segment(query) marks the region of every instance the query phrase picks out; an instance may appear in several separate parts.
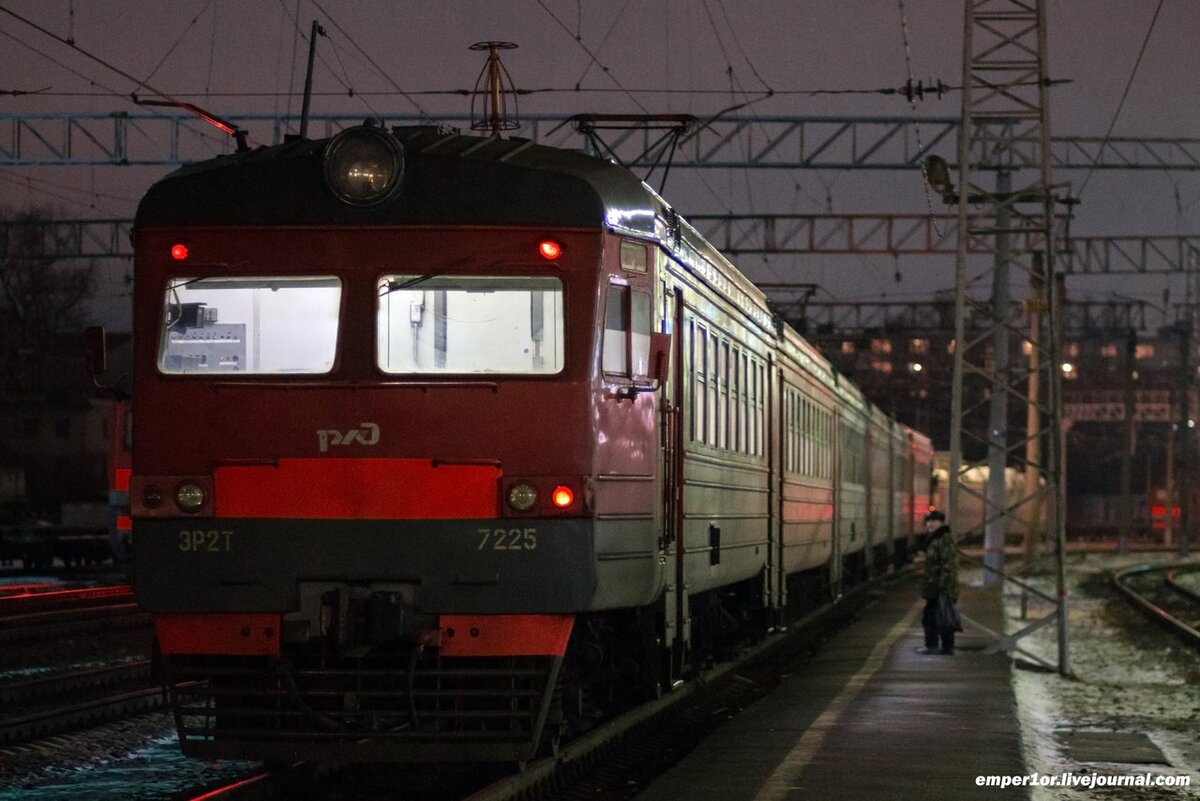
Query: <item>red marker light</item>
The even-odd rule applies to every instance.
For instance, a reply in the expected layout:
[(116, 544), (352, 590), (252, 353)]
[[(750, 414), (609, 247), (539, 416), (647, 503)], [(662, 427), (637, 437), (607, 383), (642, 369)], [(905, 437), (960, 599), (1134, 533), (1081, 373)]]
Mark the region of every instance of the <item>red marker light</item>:
[(562, 253), (562, 248), (560, 244), (552, 240), (547, 239), (540, 242), (538, 248), (539, 253), (545, 260), (554, 260), (559, 258)]
[(179, 261), (187, 259), (189, 254), (188, 248), (184, 244), (178, 243), (171, 247), (171, 256), (174, 260)]
[(551, 497), (553, 505), (559, 508), (567, 508), (573, 503), (574, 497), (572, 490), (568, 487), (560, 485), (555, 487)]

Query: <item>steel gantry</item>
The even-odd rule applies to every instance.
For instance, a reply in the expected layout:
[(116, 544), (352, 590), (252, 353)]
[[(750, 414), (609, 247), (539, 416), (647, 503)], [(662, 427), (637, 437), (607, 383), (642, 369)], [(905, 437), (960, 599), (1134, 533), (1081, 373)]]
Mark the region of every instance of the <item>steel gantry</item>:
[[(939, 187), (957, 202), (954, 357), (949, 495), (951, 524), (962, 539), (983, 533), (985, 585), (1010, 577), (1004, 572), (1005, 534), (1011, 528), (1024, 531), (1028, 554), (1044, 529), (1057, 545), (1058, 597), (1053, 599), (1024, 582), (1017, 583), (1055, 603), (1055, 611), (1011, 636), (997, 633), (1005, 647), (1047, 665), (1043, 659), (1020, 648), (1016, 640), (1048, 624), (1058, 624), (1058, 671), (1070, 673), (1063, 559), (1065, 547), (1061, 465), (1061, 378), (1058, 368), (1060, 287), (1055, 275), (1055, 207), (1049, 113), (1044, 0), (968, 0), (965, 4), (962, 108), (957, 157), (958, 187)], [(982, 492), (965, 481), (968, 450), (987, 453), (988, 479)], [(965, 493), (975, 496), (982, 506), (981, 532), (961, 524), (959, 497)], [(1024, 467), (1026, 482), (1018, 502), (1008, 502), (1004, 478), (1009, 464)], [(968, 258), (975, 236), (994, 240), (994, 260), (986, 267)], [(1027, 406), (1027, 431), (1016, 433), (1008, 429), (1009, 398)], [(1012, 303), (1009, 278), (1024, 278), (1030, 293), (1026, 303)], [(1012, 358), (1013, 337), (1030, 342), (1028, 362)], [(990, 303), (976, 300), (990, 287)]]
[[(898, 302), (880, 301), (834, 302), (797, 299), (793, 301), (789, 296), (802, 292), (792, 284), (758, 283), (759, 287), (771, 296), (774, 304), (797, 329), (809, 336), (816, 334), (825, 339), (860, 340), (869, 336), (903, 335), (916, 337), (938, 334), (948, 337), (956, 335), (955, 300), (952, 296), (925, 302)], [(1151, 305), (1142, 300), (1110, 300), (1106, 301), (1074, 301), (1063, 304), (1063, 335), (1079, 337), (1103, 333), (1148, 330), (1147, 308)], [(974, 320), (967, 320), (968, 336), (973, 332)], [(1014, 306), (1022, 305), (1017, 301), (1011, 301)], [(1013, 315), (1022, 310), (1013, 308)]]
[[(689, 222), (726, 255), (815, 255), (819, 254), (910, 255), (957, 254), (958, 215), (864, 214), (703, 214), (686, 216)], [(1067, 275), (1194, 272), (1200, 260), (1200, 235), (1146, 236), (1082, 236), (1073, 236), (1059, 243), (1060, 267)], [(968, 254), (991, 254), (995, 249), (994, 238), (989, 231), (969, 230), (967, 236)], [(1031, 250), (1030, 233), (1021, 228), (1010, 232), (1010, 244), (1017, 249)], [(1061, 225), (1067, 219), (1062, 215), (1056, 218)]]
[[(688, 133), (676, 141), (671, 168), (742, 169), (848, 169), (917, 170), (926, 156), (941, 151), (949, 156), (960, 134), (960, 118), (773, 116), (732, 116), (706, 120), (696, 117)], [(0, 165), (175, 165), (233, 152), (232, 139), (195, 116), (170, 113), (57, 113), (0, 113)], [(1089, 137), (1056, 137), (1050, 141), (1050, 161), (1055, 169), (1200, 170), (1200, 138), (1169, 137), (1108, 139)], [(648, 169), (658, 164), (661, 130), (631, 128), (609, 131), (603, 149), (633, 169)], [(578, 116), (526, 115), (515, 134), (549, 146), (577, 147), (580, 143)], [(277, 144), (298, 127), (299, 118), (267, 114), (229, 115), (259, 143)], [(311, 136), (325, 137), (363, 121), (362, 114), (311, 114)], [(384, 113), (388, 125), (430, 124), (470, 129), (470, 116), (449, 115), (436, 118)], [(1007, 147), (1017, 164), (1033, 165), (1041, 146), (1033, 137), (1017, 131)]]
[[(686, 217), (711, 242), (730, 257), (757, 255), (955, 255), (958, 217), (949, 215), (817, 214), (751, 215), (694, 215)], [(1059, 267), (1068, 275), (1193, 272), (1200, 261), (1200, 235), (1168, 236), (1076, 236), (1067, 241), (1060, 256)], [(45, 243), (40, 255), (62, 258), (132, 258), (131, 219), (87, 218), (15, 223), (0, 219), (0, 244), (11, 241), (17, 227), (34, 225), (42, 232), (31, 240)], [(970, 254), (991, 254), (995, 247), (990, 237), (970, 235), (968, 246)], [(22, 242), (29, 243), (31, 238), (23, 235)], [(778, 290), (786, 285), (772, 285)]]

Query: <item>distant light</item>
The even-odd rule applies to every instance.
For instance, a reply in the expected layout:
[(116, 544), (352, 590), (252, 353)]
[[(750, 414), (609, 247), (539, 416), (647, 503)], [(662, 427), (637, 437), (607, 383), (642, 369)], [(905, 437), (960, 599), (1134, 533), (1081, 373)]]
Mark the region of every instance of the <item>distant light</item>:
[(1061, 367), (1063, 373), (1068, 375), (1072, 374), (1076, 370), (1073, 364), (1069, 362), (1064, 362)]
[(568, 487), (561, 485), (556, 486), (552, 494), (552, 501), (555, 506), (559, 508), (567, 508), (573, 503), (574, 497), (572, 490)]
[(172, 245), (170, 252), (173, 259), (177, 261), (182, 261), (187, 259), (189, 255), (189, 251), (186, 245), (180, 243)]
[(540, 242), (538, 247), (538, 251), (542, 258), (549, 260), (556, 260), (562, 255), (562, 248), (560, 244), (552, 240), (547, 239)]
[(1189, 419), (1187, 422), (1188, 428), (1191, 429), (1195, 428), (1196, 424), (1194, 419)]
[(920, 362), (915, 362), (911, 364), (911, 371), (915, 373), (919, 373), (923, 371), (923, 366)]

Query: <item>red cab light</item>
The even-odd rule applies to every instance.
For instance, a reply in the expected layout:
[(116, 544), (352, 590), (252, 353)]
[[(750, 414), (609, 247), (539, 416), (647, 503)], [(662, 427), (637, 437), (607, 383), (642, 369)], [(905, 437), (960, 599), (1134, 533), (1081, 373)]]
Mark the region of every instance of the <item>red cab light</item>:
[(177, 243), (172, 246), (170, 251), (172, 259), (179, 261), (187, 259), (189, 254), (187, 246), (181, 243)]
[(562, 255), (562, 246), (558, 243), (552, 240), (547, 239), (540, 242), (538, 248), (539, 255), (546, 260), (556, 260)]
[(562, 509), (569, 507), (574, 502), (574, 495), (572, 490), (568, 486), (559, 485), (552, 491), (551, 500), (555, 507)]

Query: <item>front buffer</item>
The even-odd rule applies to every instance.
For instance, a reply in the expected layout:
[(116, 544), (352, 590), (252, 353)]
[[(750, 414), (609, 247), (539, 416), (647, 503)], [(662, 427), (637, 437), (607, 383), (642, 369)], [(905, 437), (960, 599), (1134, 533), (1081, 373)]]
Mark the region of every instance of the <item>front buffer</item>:
[(588, 519), (337, 520), (228, 518), (138, 520), (133, 563), (137, 594), (143, 607), (155, 613), (157, 634), (183, 751), (196, 757), (278, 760), (303, 759), (329, 763), (365, 761), (503, 761), (532, 759), (545, 733), (557, 733), (555, 687), (577, 612), (586, 609), (595, 589), (592, 526)]

